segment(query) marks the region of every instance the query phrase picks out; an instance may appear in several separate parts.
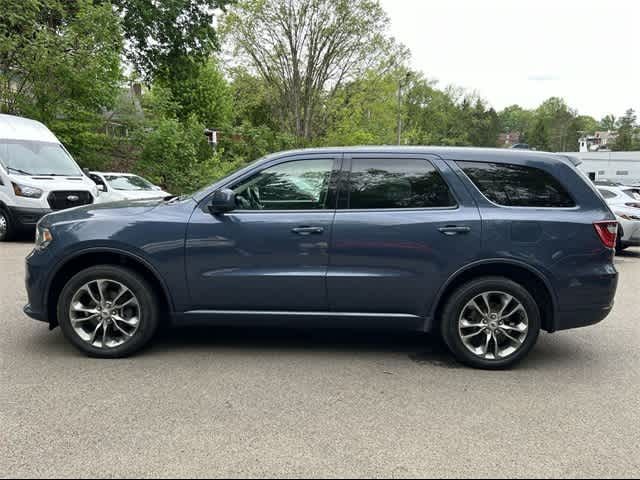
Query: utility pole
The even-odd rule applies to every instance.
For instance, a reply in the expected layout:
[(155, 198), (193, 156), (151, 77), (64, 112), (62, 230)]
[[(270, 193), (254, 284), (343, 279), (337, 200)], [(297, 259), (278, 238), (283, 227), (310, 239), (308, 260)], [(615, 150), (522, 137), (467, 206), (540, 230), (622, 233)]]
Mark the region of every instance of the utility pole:
[(399, 80), (398, 89), (398, 103), (397, 134), (397, 145), (402, 145), (402, 131), (403, 127), (402, 122), (402, 92), (403, 86), (408, 84), (411, 78), (411, 72), (407, 72), (406, 76), (402, 79)]

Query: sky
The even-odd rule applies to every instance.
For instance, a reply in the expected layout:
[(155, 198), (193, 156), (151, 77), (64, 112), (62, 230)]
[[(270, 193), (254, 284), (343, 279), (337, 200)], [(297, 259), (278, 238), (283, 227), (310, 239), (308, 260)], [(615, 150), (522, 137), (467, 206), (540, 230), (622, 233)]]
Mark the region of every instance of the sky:
[(534, 108), (551, 96), (562, 97), (581, 114), (594, 116), (598, 120), (609, 113), (621, 117), (629, 107), (640, 113), (640, 0), (379, 0), (391, 18), (391, 34), (412, 50), (412, 68), (421, 71), (429, 78), (438, 80), (441, 87), (451, 84), (477, 92), (498, 110), (516, 103), (526, 108)]

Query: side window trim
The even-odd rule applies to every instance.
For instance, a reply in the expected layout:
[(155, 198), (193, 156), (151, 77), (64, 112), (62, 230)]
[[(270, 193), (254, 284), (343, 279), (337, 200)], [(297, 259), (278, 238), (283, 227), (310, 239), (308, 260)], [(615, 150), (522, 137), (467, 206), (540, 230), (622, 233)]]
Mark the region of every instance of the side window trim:
[[(378, 153), (372, 154), (359, 153), (355, 154), (345, 154), (343, 162), (343, 168), (341, 172), (339, 184), (339, 193), (337, 205), (337, 210), (344, 212), (403, 212), (436, 211), (452, 211), (459, 210), (462, 205), (455, 190), (446, 176), (438, 163), (439, 157), (429, 155), (411, 154), (398, 154), (390, 153), (382, 154)], [(455, 204), (451, 206), (433, 207), (382, 208), (370, 208), (350, 209), (350, 202), (351, 198), (350, 182), (354, 159), (375, 160), (391, 160), (395, 159), (424, 161), (434, 169), (447, 187), (452, 198)]]
[[(300, 155), (289, 156), (276, 159), (257, 168), (253, 169), (242, 176), (226, 184), (222, 188), (226, 188), (233, 189), (246, 180), (266, 170), (283, 164), (302, 161), (323, 160), (329, 160), (333, 161), (327, 194), (326, 209), (293, 209), (271, 210), (257, 210), (237, 209), (230, 213), (237, 214), (280, 214), (303, 213), (320, 213), (335, 212), (337, 205), (337, 180), (340, 174), (344, 155), (341, 153), (332, 155), (312, 155), (308, 156)], [(203, 202), (207, 203), (213, 193)]]

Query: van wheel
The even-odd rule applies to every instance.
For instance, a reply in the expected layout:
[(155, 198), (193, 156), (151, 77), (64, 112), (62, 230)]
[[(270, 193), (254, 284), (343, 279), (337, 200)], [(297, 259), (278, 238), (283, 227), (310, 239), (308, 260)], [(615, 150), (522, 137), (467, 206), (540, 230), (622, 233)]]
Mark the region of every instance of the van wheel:
[(540, 309), (532, 295), (522, 286), (508, 279), (500, 277), (487, 277), (474, 280), (464, 285), (452, 294), (443, 310), (442, 327), (441, 331), (445, 342), (456, 358), (463, 363), (475, 368), (494, 370), (511, 367), (524, 358), (536, 344), (541, 327)]
[(0, 208), (0, 242), (6, 241), (10, 240), (13, 232), (12, 231), (11, 219), (7, 212), (2, 208)]
[(157, 298), (152, 287), (142, 276), (130, 270), (115, 266), (99, 266), (89, 268), (75, 275), (64, 287), (59, 299), (57, 312), (59, 324), (64, 335), (77, 349), (89, 356), (97, 358), (121, 358), (131, 356), (150, 343), (159, 326), (159, 314)]

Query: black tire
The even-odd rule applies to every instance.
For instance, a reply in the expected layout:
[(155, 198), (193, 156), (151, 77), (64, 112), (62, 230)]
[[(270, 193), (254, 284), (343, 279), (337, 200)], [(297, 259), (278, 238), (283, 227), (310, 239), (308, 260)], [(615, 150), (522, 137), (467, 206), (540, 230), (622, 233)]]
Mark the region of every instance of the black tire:
[[(11, 240), (13, 236), (13, 229), (11, 217), (8, 213), (4, 208), (0, 207), (0, 242), (3, 242)], [(2, 228), (3, 223), (7, 228)]]
[[(489, 370), (496, 370), (505, 369), (513, 366), (526, 357), (536, 343), (540, 333), (541, 325), (540, 309), (537, 303), (529, 291), (519, 284), (506, 278), (500, 277), (484, 277), (473, 280), (457, 289), (448, 299), (442, 314), (441, 332), (445, 343), (457, 360), (474, 368)], [(519, 348), (507, 357), (495, 360), (483, 358), (473, 353), (465, 346), (461, 337), (459, 326), (459, 320), (464, 308), (475, 298), (485, 292), (503, 292), (512, 296), (521, 303), (527, 315), (529, 324), (527, 335)]]
[[(102, 265), (89, 268), (75, 275), (64, 287), (59, 298), (57, 312), (58, 321), (65, 338), (75, 347), (83, 353), (90, 357), (97, 358), (112, 359), (129, 357), (144, 348), (150, 343), (158, 329), (160, 322), (160, 315), (156, 293), (150, 283), (137, 273), (131, 270), (117, 266)], [(127, 287), (138, 299), (140, 310), (139, 326), (133, 336), (122, 345), (112, 348), (98, 348), (83, 340), (74, 329), (71, 323), (70, 313), (71, 302), (74, 296), (84, 285), (99, 279), (111, 280)]]

